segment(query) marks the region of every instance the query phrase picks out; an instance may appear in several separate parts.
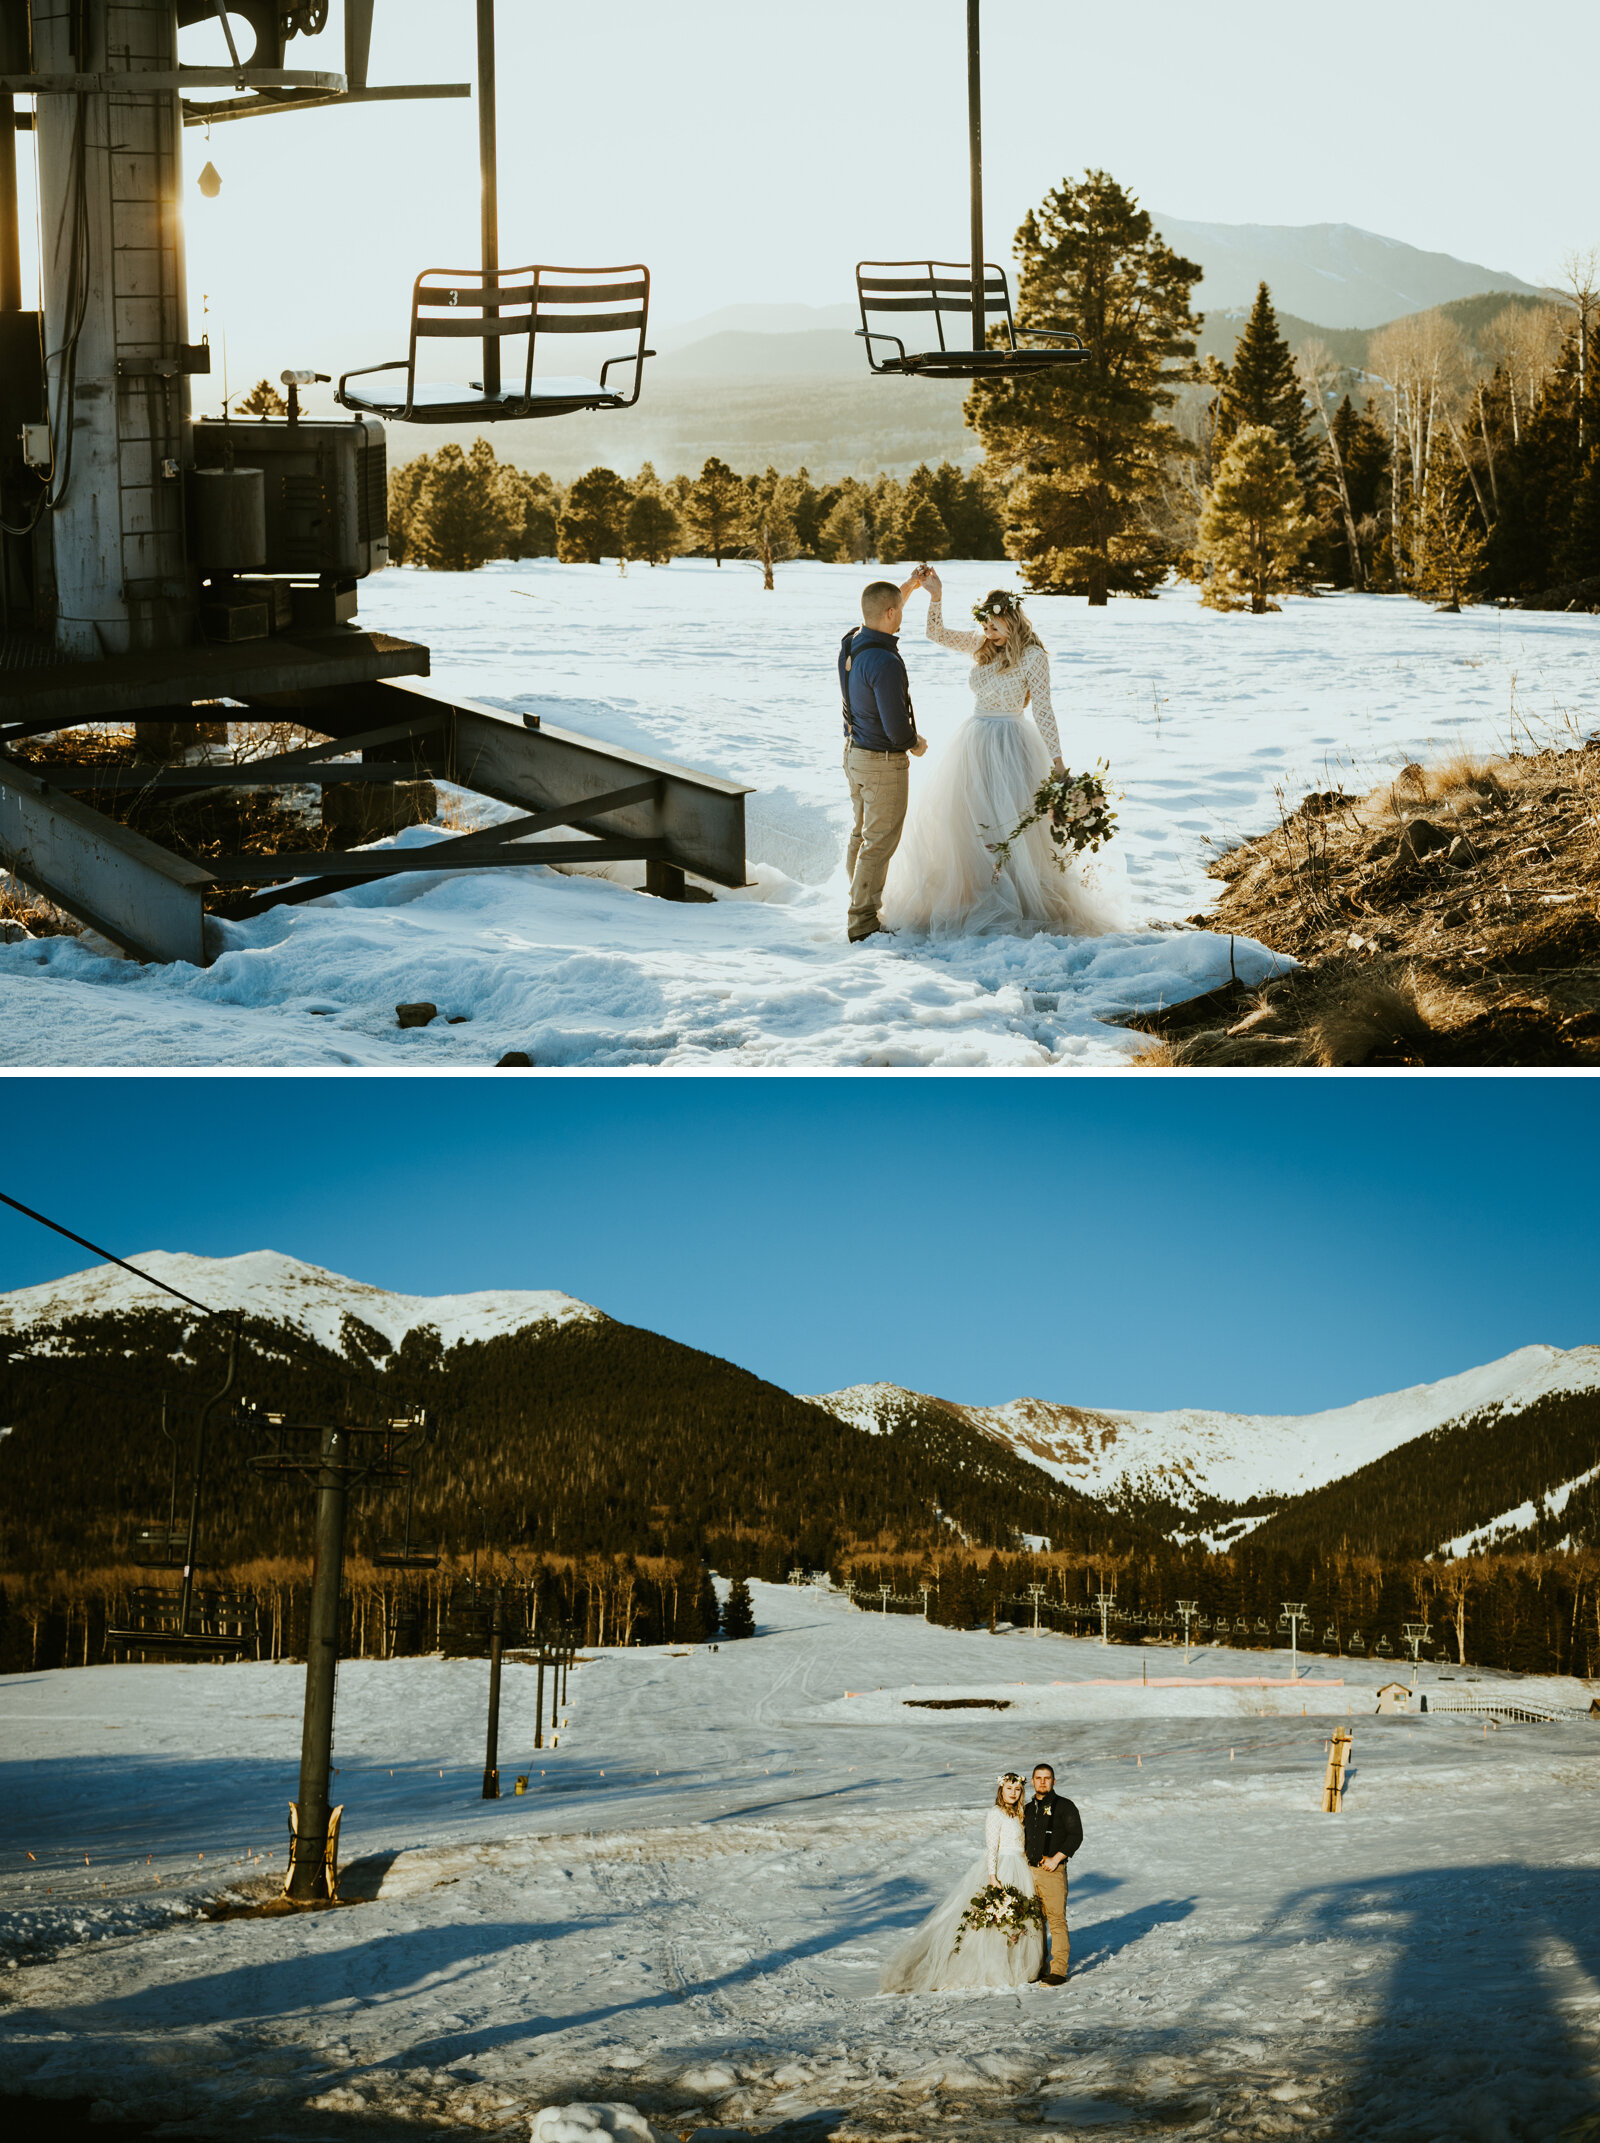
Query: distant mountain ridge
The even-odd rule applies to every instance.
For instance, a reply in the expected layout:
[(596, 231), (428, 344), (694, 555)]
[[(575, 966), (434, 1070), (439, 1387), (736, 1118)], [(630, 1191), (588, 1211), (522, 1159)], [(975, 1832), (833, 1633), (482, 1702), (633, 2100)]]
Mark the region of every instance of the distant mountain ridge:
[[(1532, 1345), (1454, 1376), (1305, 1416), (1250, 1416), (1197, 1408), (1154, 1413), (1023, 1398), (991, 1406), (961, 1404), (883, 1382), (817, 1396), (793, 1395), (735, 1365), (614, 1319), (558, 1290), (401, 1296), (268, 1250), (220, 1260), (153, 1250), (132, 1261), (203, 1303), (243, 1315), (240, 1389), (262, 1407), (319, 1410), (360, 1389), (366, 1405), (426, 1405), (442, 1436), (418, 1486), (418, 1518), (430, 1538), (459, 1537), (468, 1508), (486, 1510), (499, 1538), (565, 1553), (686, 1552), (697, 1542), (755, 1540), (815, 1563), (838, 1541), (896, 1541), (911, 1555), (954, 1539), (998, 1547), (1040, 1537), (1087, 1554), (1141, 1552), (1165, 1541), (1298, 1554), (1326, 1546), (1377, 1556), (1600, 1542), (1600, 1346)], [(0, 1419), (12, 1423), (3, 1529), (43, 1553), (121, 1554), (169, 1461), (154, 1424), (163, 1391), (179, 1424), (217, 1380), (226, 1329), (117, 1266), (102, 1267), (0, 1296)], [(213, 1553), (260, 1553), (269, 1538), (303, 1546), (307, 1510), (279, 1506), (248, 1467), (250, 1423), (217, 1432)]]
[[(420, 1297), (397, 1294), (267, 1249), (219, 1259), (154, 1250), (131, 1257), (128, 1262), (219, 1311), (239, 1310), (260, 1321), (280, 1324), (336, 1354), (343, 1349), (346, 1317), (353, 1317), (396, 1348), (411, 1330), (433, 1325), (446, 1345), (491, 1338), (536, 1324), (599, 1320), (599, 1311), (554, 1291), (492, 1291), (456, 1296)], [(170, 1296), (120, 1266), (106, 1264), (54, 1281), (0, 1295), (0, 1333), (21, 1340), (75, 1318), (179, 1307)]]
[(1151, 210), (1153, 221), (1168, 245), (1205, 267), (1198, 300), (1207, 311), (1249, 305), (1261, 280), (1268, 282), (1277, 308), (1334, 329), (1369, 328), (1458, 299), (1492, 291), (1536, 296), (1536, 287), (1510, 273), (1433, 252), (1347, 224), (1292, 226), (1199, 222)]
[[(1431, 1383), (1305, 1416), (1248, 1416), (1192, 1408), (1160, 1413), (1084, 1408), (1027, 1397), (987, 1408), (933, 1400), (1080, 1492), (1101, 1498), (1151, 1492), (1235, 1505), (1301, 1495), (1344, 1477), (1414, 1439), (1492, 1405), (1518, 1409), (1558, 1392), (1600, 1393), (1600, 1345), (1569, 1350), (1533, 1344), (1493, 1363)], [(902, 1402), (924, 1403), (930, 1396), (876, 1384), (814, 1397), (814, 1401), (873, 1434)]]

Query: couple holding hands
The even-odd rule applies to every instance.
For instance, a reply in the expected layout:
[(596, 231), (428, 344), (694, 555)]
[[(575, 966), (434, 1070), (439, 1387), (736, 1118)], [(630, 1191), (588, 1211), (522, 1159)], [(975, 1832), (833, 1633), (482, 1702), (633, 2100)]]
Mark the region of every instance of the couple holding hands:
[[(1042, 783), (1065, 772), (1052, 702), (1049, 656), (1014, 592), (996, 589), (973, 608), (975, 631), (951, 629), (944, 623), (941, 576), (921, 564), (903, 585), (873, 581), (861, 594), (862, 625), (844, 634), (838, 658), (847, 775), (854, 816), (846, 863), (850, 878), (848, 934), (852, 942), (901, 931), (939, 937), (985, 934), (1097, 935), (1123, 926), (1120, 890), (1103, 867), (1082, 854), (1063, 864), (1041, 819), (1027, 822)], [(932, 642), (969, 657), (974, 711), (943, 750), (909, 815), (910, 762), (929, 750), (916, 728), (906, 665), (897, 645), (907, 601), (922, 590), (929, 596), (925, 633)]]

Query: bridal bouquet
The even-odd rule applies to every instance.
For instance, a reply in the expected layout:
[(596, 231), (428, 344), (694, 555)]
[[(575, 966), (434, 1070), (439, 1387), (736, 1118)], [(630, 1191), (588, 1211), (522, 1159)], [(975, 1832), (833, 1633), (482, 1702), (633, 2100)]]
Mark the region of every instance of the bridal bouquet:
[(972, 1898), (959, 1921), (954, 1948), (959, 1950), (965, 1932), (992, 1931), (1005, 1933), (1009, 1946), (1014, 1946), (1028, 1926), (1044, 1927), (1043, 1906), (1036, 1895), (996, 1880), (989, 1883)]
[(1107, 762), (1099, 761), (1093, 771), (1048, 776), (1035, 793), (1032, 808), (1004, 840), (986, 845), (995, 858), (996, 879), (1009, 859), (1013, 846), (1032, 825), (1044, 820), (1056, 853), (1053, 859), (1064, 873), (1068, 866), (1067, 852), (1095, 851), (1114, 836), (1116, 820), (1105, 778), (1110, 774)]

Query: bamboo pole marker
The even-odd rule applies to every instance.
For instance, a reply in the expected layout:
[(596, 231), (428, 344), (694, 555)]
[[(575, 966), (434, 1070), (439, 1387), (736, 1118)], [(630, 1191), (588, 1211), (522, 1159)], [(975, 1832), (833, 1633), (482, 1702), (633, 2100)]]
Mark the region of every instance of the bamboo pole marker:
[(1329, 1753), (1321, 1806), (1322, 1812), (1341, 1812), (1343, 1795), (1353, 1736), (1348, 1728), (1341, 1727), (1336, 1730), (1328, 1745)]

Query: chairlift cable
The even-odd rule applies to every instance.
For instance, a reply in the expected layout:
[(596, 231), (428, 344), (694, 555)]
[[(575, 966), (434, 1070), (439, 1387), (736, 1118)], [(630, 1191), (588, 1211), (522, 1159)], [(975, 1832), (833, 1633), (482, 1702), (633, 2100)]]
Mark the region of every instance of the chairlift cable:
[(0, 1202), (92, 1252), (97, 1256), (131, 1273), (160, 1290), (175, 1297), (208, 1316), (223, 1314), (144, 1271), (5, 1193), (0, 1192)]

